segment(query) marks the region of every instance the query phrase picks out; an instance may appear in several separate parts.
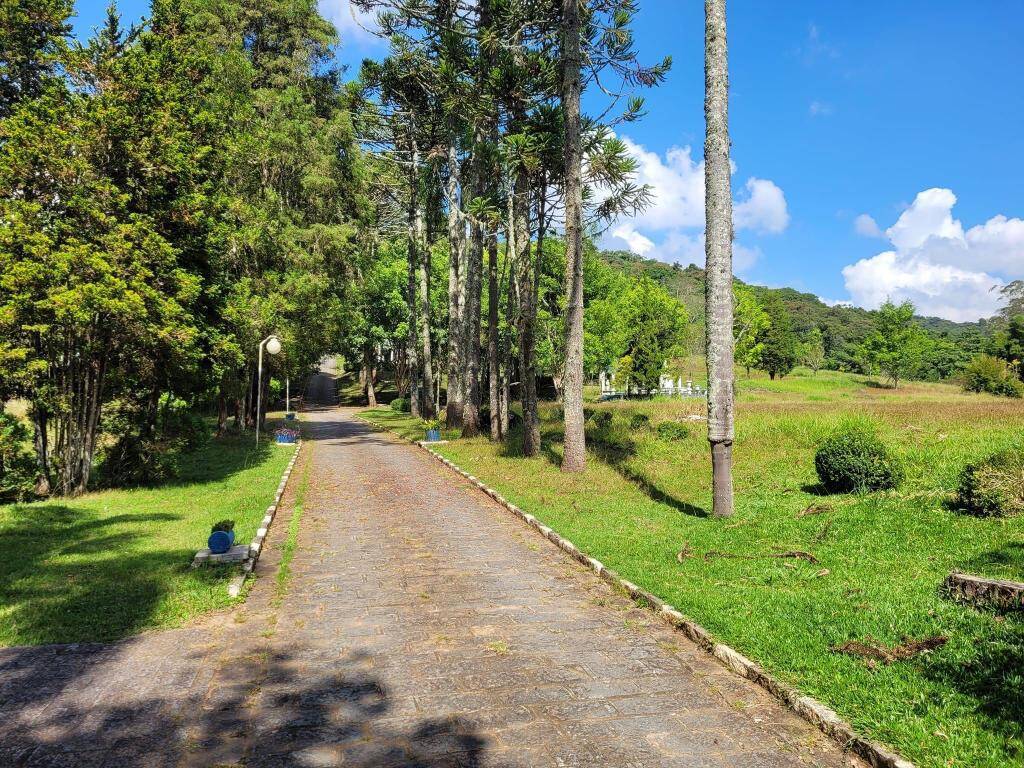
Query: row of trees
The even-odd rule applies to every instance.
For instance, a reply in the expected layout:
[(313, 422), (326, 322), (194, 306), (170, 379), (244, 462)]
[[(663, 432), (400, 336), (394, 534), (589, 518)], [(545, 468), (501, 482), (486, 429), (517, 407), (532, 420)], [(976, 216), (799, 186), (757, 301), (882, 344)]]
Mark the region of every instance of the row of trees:
[[(659, 84), (671, 63), (640, 64), (630, 28), (637, 7), (633, 0), (553, 0), (538, 3), (353, 0), (359, 10), (373, 12), (391, 51), (382, 61), (364, 63), (357, 82), (344, 87), (333, 65), (334, 32), (308, 0), (155, 0), (145, 24), (125, 30), (112, 7), (106, 23), (85, 46), (69, 40), (69, 0), (3, 4), (0, 80), (0, 398), (28, 401), (40, 492), (79, 493), (87, 488), (94, 464), (139, 468), (140, 479), (183, 421), (179, 416), (215, 406), (221, 431), (233, 415), (239, 429), (260, 419), (253, 403), (269, 381), (257, 379), (252, 361), (260, 338), (276, 332), (288, 350), (278, 373), (297, 375), (338, 346), (359, 359), (369, 395), (382, 357), (389, 356), (417, 414), (432, 418), (443, 405), (450, 424), (474, 435), (486, 403), (492, 438), (506, 438), (512, 395), (521, 400), (523, 453), (539, 452), (537, 370), (548, 368), (565, 406), (564, 470), (580, 471), (585, 460), (582, 397), (585, 372), (612, 364), (629, 369), (638, 382), (652, 381), (686, 337), (686, 311), (649, 279), (618, 284), (594, 265), (585, 235), (647, 205), (650, 191), (633, 183), (634, 163), (613, 128), (643, 115), (638, 90)], [(731, 510), (732, 372), (731, 215), (724, 2), (708, 0), (706, 14), (708, 247), (707, 346), (711, 368), (710, 431), (716, 470), (716, 511)], [(591, 89), (598, 115), (584, 114), (581, 95)]]
[[(506, 437), (510, 401), (516, 394), (521, 403), (523, 453), (532, 456), (540, 450), (537, 373), (550, 369), (564, 403), (566, 430), (564, 468), (577, 472), (584, 463), (582, 393), (584, 375), (585, 231), (647, 204), (648, 191), (631, 181), (635, 163), (610, 127), (641, 116), (643, 102), (631, 93), (662, 81), (670, 62), (645, 67), (638, 61), (630, 28), (636, 4), (628, 0), (591, 0), (523, 4), (484, 0), (469, 3), (357, 0), (357, 8), (375, 13), (380, 32), (390, 45), (388, 57), (362, 65), (356, 126), (367, 152), (376, 217), (368, 231), (381, 259), (364, 298), (380, 311), (364, 307), (364, 322), (348, 339), (350, 355), (360, 358), (369, 396), (380, 357), (389, 349), (414, 413), (432, 419), (443, 404), (448, 424), (471, 436), (480, 430), (482, 409), (490, 415), (490, 434), (495, 440)], [(602, 78), (615, 84), (602, 89), (611, 96), (602, 120), (582, 113), (581, 92)], [(394, 286), (399, 248), (405, 249), (404, 313)], [(557, 222), (565, 235), (557, 241), (551, 235)], [(446, 284), (440, 308), (435, 291)], [(377, 301), (383, 289), (392, 300)]]
[(331, 59), (336, 34), (309, 0), (154, 0), (149, 17), (141, 26), (124, 28), (114, 7), (86, 45), (69, 38), (70, 0), (2, 4), (0, 30), (0, 402), (17, 396), (29, 402), (39, 493), (77, 494), (86, 489), (97, 462), (111, 481), (153, 480), (159, 453), (198, 423), (187, 415), (204, 408), (218, 412), (218, 429), (251, 426), (257, 417), (254, 394), (270, 380), (256, 381), (255, 358), (258, 342), (272, 332), (281, 337), (286, 352), (275, 363), (278, 375), (300, 376), (331, 345), (346, 322), (348, 293), (362, 265), (361, 231), (370, 211), (363, 164), (351, 117), (352, 96), (342, 87)]

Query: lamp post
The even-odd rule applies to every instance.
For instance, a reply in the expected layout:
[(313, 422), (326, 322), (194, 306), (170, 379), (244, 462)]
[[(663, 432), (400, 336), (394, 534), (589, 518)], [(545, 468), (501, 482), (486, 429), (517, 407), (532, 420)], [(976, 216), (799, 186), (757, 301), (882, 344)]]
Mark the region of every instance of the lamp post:
[(255, 426), (256, 443), (258, 446), (262, 412), (261, 407), (262, 381), (263, 357), (264, 348), (271, 355), (277, 355), (281, 350), (281, 343), (279, 339), (276, 335), (272, 334), (259, 343), (258, 358), (257, 403), (256, 421)]

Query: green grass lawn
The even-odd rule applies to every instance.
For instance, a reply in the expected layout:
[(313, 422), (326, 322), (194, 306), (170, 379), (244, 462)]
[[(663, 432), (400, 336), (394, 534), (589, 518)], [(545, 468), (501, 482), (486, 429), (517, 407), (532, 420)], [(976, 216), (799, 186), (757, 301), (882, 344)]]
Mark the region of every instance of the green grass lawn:
[[(911, 383), (894, 392), (860, 377), (824, 372), (772, 381), (740, 378), (735, 453), (736, 515), (727, 521), (710, 518), (710, 459), (704, 423), (694, 423), (691, 436), (680, 442), (662, 442), (652, 430), (637, 430), (630, 450), (592, 450), (585, 474), (567, 477), (559, 472), (561, 431), (553, 405), (543, 415), (544, 455), (530, 460), (484, 439), (456, 440), (438, 450), (630, 580), (660, 596), (781, 678), (832, 706), (864, 734), (890, 745), (922, 767), (1024, 765), (1024, 624), (1017, 615), (998, 616), (952, 603), (938, 593), (941, 582), (952, 568), (1024, 581), (1024, 519), (979, 519), (960, 514), (947, 505), (961, 467), (969, 460), (1020, 440), (1024, 429), (1024, 403), (964, 393), (948, 385)], [(899, 491), (870, 495), (820, 496), (813, 464), (814, 445), (836, 425), (852, 416), (873, 418), (887, 442), (906, 460), (908, 478)], [(873, 666), (829, 649), (850, 639), (896, 644), (905, 636), (921, 637), (948, 636), (947, 646), (909, 661)], [(647, 413), (653, 423), (704, 411), (701, 401), (652, 401), (599, 406)], [(421, 438), (421, 425), (405, 415), (378, 408), (371, 417), (410, 437)], [(820, 563), (763, 557), (785, 549), (811, 551)], [(824, 512), (803, 514), (816, 504)]]
[(182, 474), (176, 481), (153, 488), (96, 492), (76, 498), (0, 507), (0, 646), (12, 645), (116, 640), (146, 629), (177, 626), (201, 613), (232, 604), (226, 586), (237, 567), (190, 569), (193, 553), (204, 546), (212, 524), (223, 519), (235, 519), (237, 542), (246, 543), (253, 537), (294, 448), (274, 446), (266, 439), (257, 451), (251, 435), (215, 440), (185, 459)]

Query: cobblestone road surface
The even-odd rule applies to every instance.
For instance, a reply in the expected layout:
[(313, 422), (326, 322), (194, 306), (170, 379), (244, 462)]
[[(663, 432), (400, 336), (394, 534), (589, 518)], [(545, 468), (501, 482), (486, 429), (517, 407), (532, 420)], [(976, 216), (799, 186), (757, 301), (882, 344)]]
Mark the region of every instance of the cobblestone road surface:
[[(0, 649), (0, 766), (325, 766), (454, 768), (458, 766), (593, 766), (597, 768), (835, 766), (861, 765), (754, 685), (735, 677), (680, 635), (661, 625), (423, 452), (372, 429), (343, 409), (325, 407), (308, 412), (310, 434), (259, 567), (259, 577), (245, 605), (179, 630), (150, 633), (119, 644)], [(308, 471), (309, 485), (287, 592), (281, 595), (275, 577), (297, 484)], [(313, 383), (323, 402), (332, 381), (324, 375)]]

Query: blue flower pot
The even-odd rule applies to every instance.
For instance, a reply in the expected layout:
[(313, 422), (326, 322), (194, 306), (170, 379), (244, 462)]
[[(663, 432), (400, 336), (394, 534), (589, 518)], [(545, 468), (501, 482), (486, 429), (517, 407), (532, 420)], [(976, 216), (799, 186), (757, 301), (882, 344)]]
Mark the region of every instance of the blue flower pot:
[(296, 416), (297, 415), (293, 412), (289, 412), (285, 414), (285, 416), (286, 420), (293, 421), (295, 420)]
[(276, 438), (276, 442), (280, 444), (293, 444), (296, 442), (296, 438), (292, 436), (284, 435), (277, 435)]
[(426, 432), (426, 442), (436, 442), (441, 440), (440, 430), (436, 429), (427, 429)]
[(233, 546), (235, 539), (235, 534), (233, 530), (231, 531), (214, 531), (210, 536), (208, 540), (208, 546), (212, 554), (222, 554), (227, 552)]

